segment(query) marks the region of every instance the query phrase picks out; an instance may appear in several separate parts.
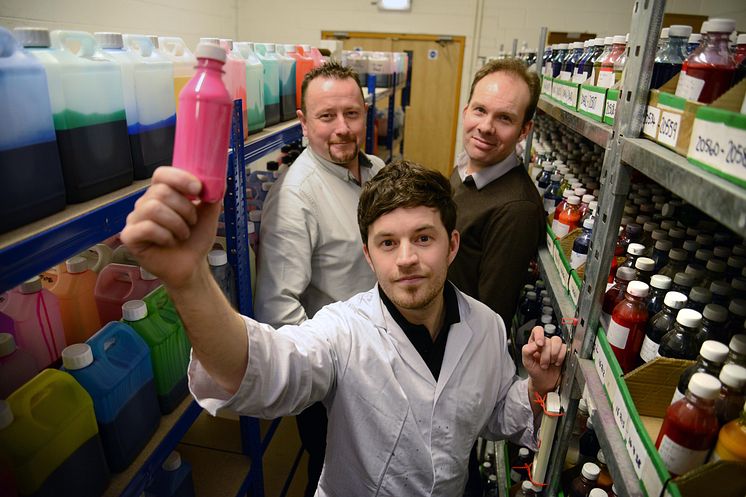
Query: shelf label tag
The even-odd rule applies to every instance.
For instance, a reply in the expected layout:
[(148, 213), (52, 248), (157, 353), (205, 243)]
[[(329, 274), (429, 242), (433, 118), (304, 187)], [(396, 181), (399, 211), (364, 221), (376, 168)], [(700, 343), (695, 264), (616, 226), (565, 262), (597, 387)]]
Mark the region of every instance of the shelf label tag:
[(636, 474), (640, 479), (643, 473), (643, 468), (648, 458), (648, 456), (644, 445), (632, 421), (630, 419), (629, 428), (626, 437), (626, 445), (629, 456)]
[(658, 141), (669, 146), (674, 147), (676, 146), (678, 140), (681, 122), (681, 114), (666, 111), (662, 111), (660, 117), (660, 121), (658, 129)]
[(572, 84), (558, 84), (557, 98), (561, 103), (575, 110), (577, 106), (578, 95), (579, 91), (579, 86)]
[(615, 75), (613, 71), (605, 70), (601, 70), (598, 76), (598, 80), (596, 86), (606, 88), (612, 88), (615, 83)]
[(557, 259), (558, 270), (564, 289), (567, 290), (568, 286), (568, 281), (570, 277), (569, 272), (566, 267), (560, 255), (561, 248), (558, 248), (557, 251), (558, 254)]
[(571, 299), (577, 309), (580, 293), (580, 289), (574, 280), (571, 275), (568, 288)]
[(655, 107), (647, 106), (644, 118), (643, 129), (643, 134), (653, 139), (657, 139), (658, 124), (660, 116), (660, 109)]
[(595, 92), (587, 88), (582, 88), (581, 86), (579, 100), (578, 109), (597, 116), (601, 119), (603, 116), (605, 100), (605, 93), (601, 92)]
[(620, 390), (618, 387), (615, 393), (614, 401), (612, 403), (612, 408), (617, 425), (625, 442), (628, 437), (628, 426), (631, 422), (629, 418), (629, 414)]
[(688, 157), (702, 163), (716, 168), (726, 173), (741, 179), (746, 179), (746, 130), (728, 126), (722, 123), (715, 123), (695, 118), (688, 153)]
[(596, 370), (602, 383), (606, 389), (609, 402), (610, 404), (612, 398), (610, 389), (608, 387), (609, 379), (612, 375), (609, 364), (599, 342), (599, 339), (597, 338), (594, 345), (593, 356)]
[(551, 256), (554, 250), (554, 241), (551, 235), (547, 231), (546, 240), (547, 248), (550, 254)]
[(548, 77), (544, 77), (542, 81), (542, 94), (550, 96), (552, 96), (552, 80)]
[(606, 101), (604, 113), (604, 117), (608, 117), (614, 119), (616, 111), (617, 104), (617, 100), (609, 97)]

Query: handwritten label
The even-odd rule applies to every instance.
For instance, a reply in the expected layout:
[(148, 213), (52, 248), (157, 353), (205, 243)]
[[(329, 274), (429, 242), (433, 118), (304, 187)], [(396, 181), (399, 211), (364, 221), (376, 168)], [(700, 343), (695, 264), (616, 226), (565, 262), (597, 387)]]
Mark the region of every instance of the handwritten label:
[(658, 124), (660, 117), (660, 109), (651, 106), (647, 106), (644, 118), (643, 129), (643, 134), (653, 139), (657, 139)]
[(574, 85), (555, 84), (553, 87), (554, 98), (563, 104), (572, 108), (575, 109), (577, 104), (578, 92), (578, 86)]
[(548, 63), (545, 63), (543, 74), (544, 76), (551, 77), (552, 73), (552, 63), (550, 62), (546, 62)]
[(617, 104), (617, 100), (611, 99), (612, 98), (607, 98), (604, 112), (604, 116), (613, 119), (615, 115), (616, 111)]
[(572, 277), (570, 281), (569, 280), (568, 288), (571, 299), (576, 308), (578, 305), (580, 294), (580, 289)]
[(661, 111), (660, 120), (658, 130), (658, 141), (671, 147), (675, 147), (678, 141), (681, 124), (681, 114), (665, 111)]
[(644, 445), (634, 425), (630, 421), (629, 429), (627, 433), (626, 444), (628, 453), (636, 474), (638, 478), (642, 476), (643, 468), (648, 456)]
[(610, 368), (605, 356), (602, 350), (598, 339), (596, 339), (594, 346), (593, 354), (594, 364), (602, 384), (606, 385), (607, 381), (607, 376), (611, 375)]
[(605, 98), (605, 94), (592, 91), (591, 89), (581, 87), (580, 91), (578, 109), (585, 112), (595, 115), (601, 118), (603, 117)]
[(704, 80), (692, 77), (682, 71), (680, 74), (679, 79), (675, 93), (676, 96), (696, 101), (698, 100), (703, 88), (705, 84)]
[(568, 282), (570, 275), (568, 270), (559, 254), (562, 249), (557, 249), (558, 255), (558, 270), (564, 288), (567, 290), (568, 286)]
[(571, 72), (567, 71), (560, 71), (559, 78), (560, 79), (564, 81), (571, 81), (572, 77), (572, 76)]
[(552, 80), (547, 77), (545, 77), (542, 81), (542, 94), (549, 95), (547, 96), (552, 96)]
[[(658, 474), (652, 459), (649, 454), (646, 453), (646, 457), (643, 462), (643, 468), (640, 478), (644, 485), (648, 496), (656, 496), (660, 495), (663, 488), (663, 482)], [(670, 497), (670, 492), (665, 494)]]
[(598, 75), (598, 80), (596, 86), (607, 88), (612, 88), (615, 83), (615, 76), (613, 71), (607, 71), (601, 70)]
[(620, 390), (617, 388), (613, 403), (613, 411), (616, 423), (621, 433), (622, 437), (626, 442), (628, 435), (629, 424), (631, 423), (629, 414)]
[(726, 173), (742, 179), (746, 179), (746, 130), (727, 126), (721, 123), (713, 123), (699, 119), (695, 119), (688, 153), (688, 157), (721, 170)]
[(554, 248), (554, 241), (552, 237), (549, 233), (547, 233), (546, 238), (546, 240), (547, 248), (551, 256)]
[(587, 80), (588, 76), (587, 72), (582, 71), (578, 68), (576, 68), (572, 77), (572, 81), (573, 83), (582, 84)]

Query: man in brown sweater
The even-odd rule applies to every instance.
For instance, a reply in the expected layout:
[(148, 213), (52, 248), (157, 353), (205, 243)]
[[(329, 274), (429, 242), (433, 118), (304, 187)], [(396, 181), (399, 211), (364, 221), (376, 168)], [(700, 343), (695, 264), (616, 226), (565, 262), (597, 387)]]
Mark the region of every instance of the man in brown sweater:
[(478, 71), (472, 83), (469, 101), (463, 112), (463, 150), (457, 158), (451, 181), (458, 210), (457, 229), (461, 233), (462, 246), (449, 271), (449, 279), (462, 291), (486, 304), (502, 317), (507, 327), (512, 319), (528, 265), (545, 233), (545, 220), (542, 200), (515, 151), (516, 144), (530, 131), (540, 92), (540, 83), (535, 73), (528, 71), (522, 61), (515, 59), (502, 59), (487, 64)]

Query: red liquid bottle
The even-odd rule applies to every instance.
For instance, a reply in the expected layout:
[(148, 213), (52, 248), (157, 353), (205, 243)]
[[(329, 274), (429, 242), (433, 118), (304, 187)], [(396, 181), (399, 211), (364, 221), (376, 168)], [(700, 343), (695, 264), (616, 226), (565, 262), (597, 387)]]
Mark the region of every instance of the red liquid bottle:
[(558, 237), (563, 237), (578, 227), (581, 216), (580, 209), (581, 198), (572, 194), (568, 198), (559, 216), (557, 230), (555, 233)]
[(683, 65), (675, 95), (704, 103), (711, 103), (732, 87), (736, 67), (734, 59), (729, 50), (729, 35), (735, 28), (735, 21), (730, 19), (709, 19), (706, 23), (707, 36), (703, 40), (702, 44), (687, 58)]
[(607, 332), (607, 338), (623, 372), (627, 373), (636, 367), (637, 361), (645, 334), (645, 328), (648, 318), (646, 298), (648, 294), (649, 288), (647, 284), (639, 281), (631, 281), (627, 287), (623, 301), (615, 306)]
[(715, 444), (719, 428), (718, 422), (715, 412), (715, 400), (719, 394), (721, 385), (719, 380), (705, 373), (695, 373), (690, 380), (685, 397), (669, 406), (656, 442), (656, 446), (663, 461), (672, 476), (681, 475), (705, 463), (709, 451)]
[(636, 273), (633, 268), (618, 268), (613, 286), (605, 292), (602, 307), (601, 322), (605, 329), (608, 329), (612, 313), (617, 304), (624, 300), (624, 294), (627, 288), (628, 283), (635, 279)]

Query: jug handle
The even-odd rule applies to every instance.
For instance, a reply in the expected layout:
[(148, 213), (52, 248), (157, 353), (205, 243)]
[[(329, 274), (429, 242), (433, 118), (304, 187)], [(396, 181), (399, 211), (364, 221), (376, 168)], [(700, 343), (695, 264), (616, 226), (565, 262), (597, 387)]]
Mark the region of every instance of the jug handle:
[[(35, 406), (54, 393), (51, 384), (60, 384), (65, 387), (66, 392), (61, 395), (68, 398), (74, 397), (72, 391), (70, 391), (70, 381), (78, 383), (68, 372), (59, 371), (68, 377), (64, 378), (60, 377), (52, 377), (41, 379), (45, 383), (44, 387), (34, 394), (24, 399), (25, 401), (18, 408), (18, 413), (27, 416), (37, 427), (49, 429), (54, 428), (41, 423), (32, 415)], [(44, 374), (43, 370), (40, 374)]]
[(159, 37), (159, 45), (162, 45), (162, 49), (167, 52), (171, 54), (177, 56), (181, 56), (186, 52), (184, 43), (182, 39), (177, 37)]
[(142, 57), (147, 58), (151, 56), (154, 48), (149, 38), (144, 35), (134, 34), (123, 34), (123, 41), (125, 46), (134, 51), (139, 51)]
[(80, 49), (76, 55), (80, 57), (91, 57), (95, 53), (97, 44), (95, 38), (89, 33), (82, 31), (74, 31), (54, 30), (51, 34), (52, 47), (68, 50), (65, 43), (72, 40), (80, 42)]
[(21, 48), (19, 43), (9, 31), (2, 29), (0, 32), (0, 57), (4, 58), (12, 55)]
[(117, 322), (112, 322), (101, 330), (95, 335), (97, 338), (92, 344), (90, 338), (87, 342), (92, 348), (93, 356), (98, 360), (110, 364), (109, 355), (109, 351), (112, 347), (119, 346), (125, 346), (130, 343), (139, 346), (135, 338), (135, 333), (128, 324)]

